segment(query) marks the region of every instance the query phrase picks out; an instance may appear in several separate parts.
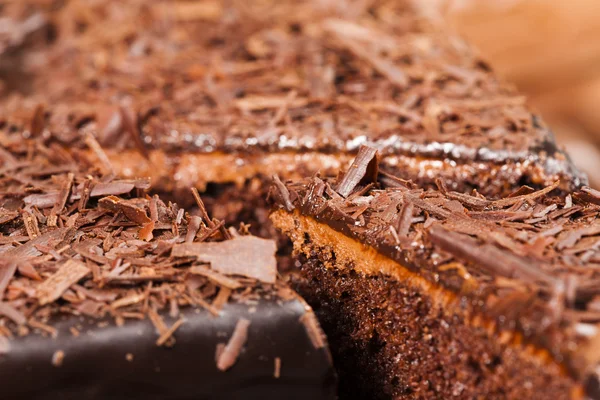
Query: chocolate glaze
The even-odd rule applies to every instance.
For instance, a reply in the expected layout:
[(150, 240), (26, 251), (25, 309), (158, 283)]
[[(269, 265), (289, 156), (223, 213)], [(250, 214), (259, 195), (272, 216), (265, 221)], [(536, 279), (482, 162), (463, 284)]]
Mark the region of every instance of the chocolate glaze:
[[(11, 340), (9, 353), (0, 356), (0, 383), (5, 397), (12, 399), (159, 399), (163, 400), (204, 399), (313, 399), (335, 399), (334, 375), (327, 348), (315, 348), (300, 317), (311, 311), (298, 296), (283, 300), (269, 291), (260, 294), (260, 299), (250, 304), (232, 303), (225, 306), (218, 318), (201, 309), (187, 308), (181, 313), (186, 322), (175, 332), (176, 344), (170, 348), (156, 346), (155, 328), (148, 320), (128, 321), (122, 326), (115, 326), (114, 321), (71, 316), (60, 317), (51, 325), (59, 331), (56, 338), (33, 334)], [(250, 323), (247, 342), (235, 365), (225, 372), (216, 368), (215, 355), (217, 345), (227, 342), (239, 318), (249, 319)], [(60, 367), (52, 364), (53, 353), (63, 351), (65, 356)], [(281, 359), (280, 377), (274, 377), (276, 357)], [(76, 338), (68, 331), (71, 326), (81, 330)], [(165, 316), (166, 324), (171, 325), (175, 320)], [(104, 322), (107, 326), (99, 327)]]

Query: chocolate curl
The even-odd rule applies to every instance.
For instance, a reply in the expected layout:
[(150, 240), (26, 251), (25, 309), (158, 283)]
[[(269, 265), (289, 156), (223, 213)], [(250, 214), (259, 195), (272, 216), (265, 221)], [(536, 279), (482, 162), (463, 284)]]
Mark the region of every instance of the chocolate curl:
[(347, 197), (354, 191), (357, 186), (377, 182), (380, 156), (376, 148), (363, 145), (362, 144), (356, 157), (352, 163), (349, 169), (344, 175), (336, 186), (336, 190), (342, 197)]

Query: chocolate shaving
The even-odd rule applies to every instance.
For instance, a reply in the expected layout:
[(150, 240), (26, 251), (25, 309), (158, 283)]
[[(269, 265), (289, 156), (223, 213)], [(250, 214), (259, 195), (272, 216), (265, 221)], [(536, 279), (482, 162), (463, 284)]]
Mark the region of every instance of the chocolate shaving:
[(65, 354), (64, 351), (60, 350), (58, 350), (53, 353), (53, 354), (51, 362), (54, 367), (61, 367), (64, 361)]
[(189, 269), (189, 272), (193, 274), (205, 276), (215, 283), (222, 286), (226, 287), (230, 289), (237, 289), (243, 286), (239, 281), (234, 279), (230, 278), (219, 273), (204, 266), (194, 266)]
[(277, 175), (273, 175), (273, 181), (281, 197), (283, 204), (288, 212), (293, 210), (293, 206), (290, 198), (290, 194), (289, 191)]
[(156, 330), (156, 331), (159, 335), (159, 337), (165, 334), (168, 330), (167, 326), (166, 325), (161, 317), (154, 309), (150, 308), (147, 312), (149, 318)]
[(106, 172), (114, 176), (114, 168), (109, 158), (102, 148), (98, 141), (90, 134), (85, 135), (85, 142), (88, 146), (94, 153), (104, 167)]
[(37, 287), (36, 292), (36, 296), (40, 305), (44, 305), (56, 300), (68, 289), (74, 284), (90, 273), (90, 269), (80, 262), (73, 260), (69, 260), (60, 267), (58, 271)]
[(182, 319), (179, 319), (167, 330), (157, 339), (156, 344), (158, 346), (163, 346), (170, 339), (171, 339), (176, 330), (180, 328), (182, 324), (186, 321)]
[(23, 221), (28, 235), (30, 239), (34, 239), (39, 236), (40, 236), (40, 232), (37, 218), (35, 214), (27, 212), (28, 211), (23, 211), (22, 214)]
[(374, 148), (362, 145), (360, 148), (356, 157), (347, 171), (336, 186), (337, 193), (344, 197), (348, 197), (359, 184), (365, 185), (377, 181), (378, 171), (379, 155), (378, 151)]
[(78, 210), (80, 211), (84, 210), (91, 195), (90, 187), (92, 180), (90, 179), (86, 179), (83, 183), (83, 187), (82, 187), (80, 196), (81, 196), (77, 205)]
[[(346, 29), (340, 29), (339, 24), (332, 23), (332, 20), (328, 20), (325, 24), (325, 28), (336, 36), (337, 39), (349, 50), (354, 54), (366, 62), (367, 62), (378, 72), (387, 78), (392, 83), (400, 89), (404, 89), (408, 84), (408, 78), (405, 73), (391, 62), (375, 54), (368, 46), (364, 46), (348, 35)], [(343, 25), (349, 24), (348, 22)], [(359, 29), (363, 27), (358, 27)]]
[(31, 263), (24, 261), (19, 263), (18, 269), (17, 269), (19, 273), (20, 274), (29, 278), (33, 280), (40, 281), (42, 280), (42, 278), (39, 274), (35, 268)]
[(281, 375), (281, 358), (279, 357), (275, 357), (274, 362), (274, 372), (273, 376), (275, 379), (279, 379)]
[(11, 211), (0, 208), (0, 225), (1, 225), (14, 220), (15, 219), (20, 215), (17, 211)]
[(215, 223), (212, 221), (207, 212), (204, 203), (201, 198), (196, 188), (192, 188), (191, 190), (195, 200), (200, 212), (200, 214), (205, 224), (210, 228), (211, 228), (215, 227)]
[(25, 259), (38, 256), (42, 254), (37, 248), (38, 245), (47, 246), (56, 245), (67, 237), (74, 232), (68, 228), (60, 228), (49, 231), (37, 237), (18, 247), (4, 253), (3, 256), (11, 257), (17, 262), (21, 259)]
[(58, 333), (57, 329), (47, 324), (41, 322), (34, 319), (30, 319), (28, 322), (29, 326), (35, 329), (37, 329), (50, 335), (53, 337), (56, 337)]
[(17, 266), (16, 262), (9, 259), (7, 260), (0, 260), (0, 302), (3, 299), (6, 288), (16, 272)]
[(96, 183), (92, 189), (89, 194), (90, 197), (98, 197), (110, 195), (114, 196), (126, 194), (131, 192), (135, 188), (135, 184), (129, 182), (117, 181), (113, 181), (111, 182), (100, 182)]
[(110, 306), (113, 309), (115, 309), (132, 305), (139, 303), (145, 300), (147, 294), (143, 293), (135, 293), (128, 296), (119, 299), (111, 303)]
[(155, 228), (155, 224), (154, 220), (144, 224), (140, 230), (138, 231), (138, 235), (139, 239), (146, 241), (151, 241), (153, 238), (153, 231)]
[(53, 193), (35, 194), (29, 195), (23, 198), (24, 203), (29, 206), (34, 206), (40, 209), (44, 209), (49, 208), (54, 206), (58, 200), (59, 196), (58, 191)]
[(250, 321), (242, 318), (238, 320), (230, 339), (218, 358), (217, 363), (217, 368), (222, 371), (225, 371), (232, 367), (236, 362), (241, 352), (241, 351), (247, 340), (248, 334), (248, 329), (250, 325)]
[(235, 100), (234, 103), (236, 107), (243, 111), (255, 111), (275, 108), (280, 109), (281, 107), (292, 108), (302, 107), (308, 104), (309, 100), (305, 98), (295, 98), (290, 100), (287, 96), (248, 96), (243, 98)]
[(593, 225), (582, 228), (575, 230), (570, 231), (565, 235), (563, 239), (559, 241), (556, 245), (557, 249), (560, 250), (574, 246), (581, 238), (585, 236), (596, 235), (600, 234), (600, 222)]
[(535, 189), (529, 186), (523, 185), (518, 189), (507, 196), (505, 197), (511, 198), (529, 194), (535, 192)]
[(433, 243), (453, 255), (462, 260), (473, 263), (489, 272), (493, 275), (499, 275), (508, 278), (519, 278), (531, 283), (538, 282), (549, 284), (553, 284), (555, 279), (529, 260), (524, 259), (503, 251), (492, 245), (486, 244), (482, 245), (476, 240), (467, 235), (449, 231), (438, 225), (434, 225), (429, 230), (429, 234)]
[(396, 229), (396, 231), (399, 237), (407, 237), (411, 226), (413, 217), (414, 209), (414, 204), (410, 200), (406, 199), (403, 204), (401, 208), (400, 212), (398, 216), (398, 223)]
[(499, 200), (490, 202), (490, 205), (496, 207), (506, 207), (520, 202), (521, 201), (532, 201), (545, 195), (551, 192), (555, 189), (559, 187), (561, 181), (556, 181), (551, 185), (543, 189), (527, 194), (513, 197)]
[(451, 218), (452, 213), (443, 209), (424, 200), (414, 195), (406, 194), (404, 198), (405, 200), (410, 202), (419, 208), (441, 218), (447, 219)]
[(38, 104), (35, 109), (31, 120), (30, 129), (31, 134), (33, 137), (37, 137), (41, 134), (44, 129), (45, 125), (45, 108), (43, 104)]
[(94, 300), (98, 302), (109, 302), (115, 300), (118, 295), (117, 293), (105, 290), (92, 289), (88, 289), (84, 287), (77, 284), (75, 284), (70, 287), (87, 298)]
[(589, 187), (583, 187), (580, 191), (573, 194), (573, 198), (577, 200), (598, 205), (600, 205), (600, 191), (593, 189)]
[(228, 275), (239, 275), (259, 280), (268, 283), (274, 283), (276, 278), (276, 261), (275, 257), (276, 245), (274, 241), (250, 236), (242, 236), (221, 242), (188, 243), (178, 244), (173, 247), (172, 256), (177, 257), (195, 257), (198, 261), (210, 263), (213, 270)]
[(222, 285), (217, 295), (212, 304), (212, 305), (215, 309), (220, 311), (223, 307), (229, 300), (232, 293), (232, 290)]
[(114, 212), (118, 212), (120, 211), (130, 220), (140, 225), (144, 225), (151, 222), (151, 220), (144, 209), (136, 205), (131, 203), (126, 200), (121, 199), (115, 196), (109, 196), (99, 200), (98, 203), (100, 207)]
[(188, 225), (188, 230), (186, 234), (185, 241), (186, 243), (190, 243), (194, 241), (195, 238), (197, 233), (200, 228), (202, 220), (200, 217), (196, 216), (191, 216)]
[(57, 200), (52, 210), (47, 222), (48, 226), (56, 226), (57, 217), (63, 210), (66, 204), (70, 194), (72, 185), (73, 185), (74, 175), (73, 173), (68, 173), (66, 180), (57, 196)]
[(139, 117), (135, 111), (121, 107), (120, 110), (121, 115), (121, 119), (123, 126), (124, 131), (128, 134), (133, 141), (136, 148), (148, 161), (149, 159), (149, 154), (147, 149), (142, 139), (141, 134), (141, 130), (139, 124)]
[(483, 209), (489, 206), (490, 202), (485, 199), (483, 199), (465, 194), (451, 191), (448, 191), (442, 181), (438, 179), (436, 182), (441, 192), (445, 194), (449, 199), (457, 200), (464, 205), (476, 209)]
[(8, 354), (10, 351), (11, 347), (9, 339), (2, 335), (0, 335), (0, 355), (4, 354)]
[(9, 304), (5, 302), (0, 302), (0, 315), (3, 315), (12, 320), (15, 324), (19, 325), (23, 325), (27, 323), (27, 319), (24, 314), (13, 307)]

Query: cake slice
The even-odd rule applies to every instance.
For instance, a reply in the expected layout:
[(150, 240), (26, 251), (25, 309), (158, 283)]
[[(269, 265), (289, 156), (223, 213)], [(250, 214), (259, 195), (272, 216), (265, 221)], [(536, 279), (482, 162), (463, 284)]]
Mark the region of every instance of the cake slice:
[(0, 148), (0, 372), (1, 396), (8, 399), (245, 399), (250, 398), (335, 399), (335, 378), (326, 341), (311, 308), (276, 275), (275, 241), (249, 236), (243, 223), (239, 230), (227, 229), (221, 221), (208, 217), (198, 196), (200, 215), (191, 215), (172, 203), (165, 204), (158, 196), (146, 196), (147, 180), (123, 180), (104, 175), (75, 163), (64, 150), (46, 147), (41, 140), (29, 140)]
[(245, 206), (233, 198), (251, 193), (253, 199), (264, 197), (264, 182), (274, 174), (287, 178), (297, 178), (318, 172), (329, 175), (348, 165), (362, 143), (380, 149), (382, 167), (395, 175), (432, 188), (437, 177), (454, 190), (465, 192), (475, 189), (489, 196), (507, 195), (521, 183), (541, 187), (560, 179), (565, 190), (585, 184), (585, 179), (557, 147), (548, 128), (526, 108), (524, 97), (498, 79), (485, 62), (455, 35), (442, 29), (412, 1), (380, 2), (346, 9), (329, 2), (284, 0), (255, 2), (195, 1), (110, 1), (87, 3), (66, 0), (55, 16), (58, 37), (54, 45), (31, 59), (32, 88), (28, 96), (15, 95), (1, 100), (0, 123), (4, 135), (45, 137), (75, 152), (94, 153), (85, 135), (93, 135), (106, 152), (112, 171), (125, 178), (151, 177), (154, 189), (186, 200), (189, 186), (209, 190), (217, 205), (229, 200), (227, 211), (217, 206), (216, 217), (224, 217)]
[(457, 398), (558, 399), (598, 397), (598, 363), (600, 359), (599, 311), (600, 221), (600, 193), (588, 187), (562, 198), (555, 195), (559, 182), (537, 191), (525, 186), (509, 196), (495, 200), (450, 191), (441, 180), (438, 190), (424, 190), (409, 182), (384, 174), (377, 183), (377, 151), (364, 146), (347, 172), (339, 180), (312, 178), (273, 186), (272, 199), (276, 205), (271, 217), (276, 227), (292, 239), (296, 255), (300, 258), (304, 279), (299, 288), (315, 309), (329, 338), (340, 377), (340, 398)]

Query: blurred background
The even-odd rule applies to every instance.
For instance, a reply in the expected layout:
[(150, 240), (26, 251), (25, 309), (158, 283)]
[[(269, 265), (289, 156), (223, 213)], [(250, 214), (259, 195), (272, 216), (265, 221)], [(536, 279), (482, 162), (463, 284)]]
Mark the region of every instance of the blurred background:
[(528, 96), (531, 107), (540, 113), (573, 158), (575, 164), (588, 173), (592, 186), (600, 187), (600, 0), (443, 0), (438, 3), (444, 16), (455, 29), (474, 45), (502, 76), (514, 83)]

